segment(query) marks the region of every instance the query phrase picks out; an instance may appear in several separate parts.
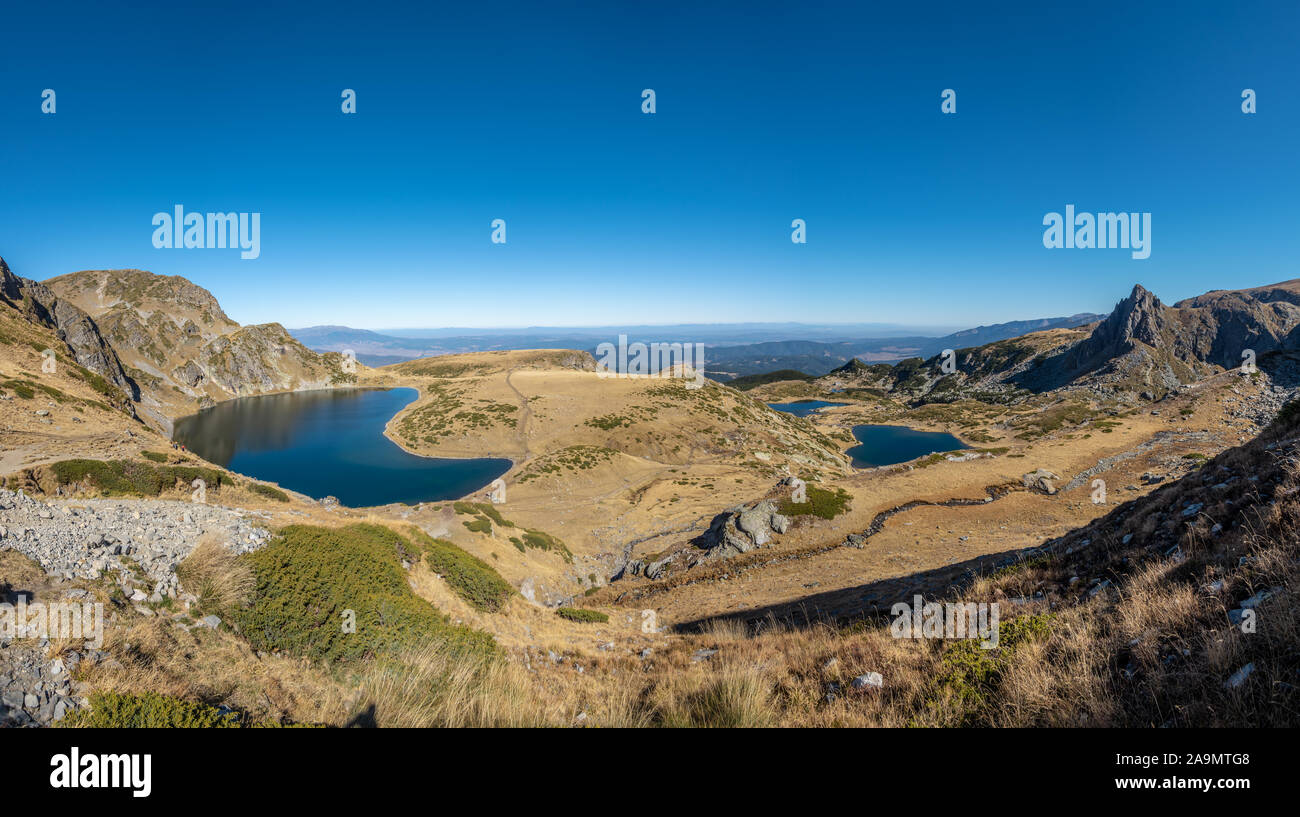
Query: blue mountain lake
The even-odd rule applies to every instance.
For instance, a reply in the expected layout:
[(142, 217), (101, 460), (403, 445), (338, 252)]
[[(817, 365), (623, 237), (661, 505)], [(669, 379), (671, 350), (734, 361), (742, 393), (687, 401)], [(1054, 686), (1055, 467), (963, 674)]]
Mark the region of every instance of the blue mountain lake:
[(823, 408), (848, 405), (844, 403), (831, 402), (816, 400), (805, 400), (789, 403), (768, 403), (769, 407), (782, 412), (789, 413), (801, 417), (806, 417)]
[(845, 452), (851, 457), (853, 467), (863, 468), (887, 465), (910, 461), (915, 458), (937, 452), (944, 452), (970, 448), (958, 438), (948, 433), (921, 431), (901, 426), (879, 425), (859, 425), (852, 429), (853, 436), (861, 443)]
[(452, 459), (422, 457), (407, 452), (382, 434), (386, 423), (419, 395), (415, 388), (322, 390), (240, 398), (222, 403), (176, 421), (173, 438), (207, 460), (255, 479), (277, 482), (283, 487), (317, 498), (334, 495), (341, 503), (353, 507), (454, 499), (485, 486), (511, 468), (511, 460), (498, 458)]

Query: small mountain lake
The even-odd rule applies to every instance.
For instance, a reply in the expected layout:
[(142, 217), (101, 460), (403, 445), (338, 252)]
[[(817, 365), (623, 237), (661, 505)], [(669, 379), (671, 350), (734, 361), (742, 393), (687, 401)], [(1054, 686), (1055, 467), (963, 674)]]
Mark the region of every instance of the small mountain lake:
[(806, 417), (823, 408), (841, 406), (849, 404), (816, 400), (804, 400), (787, 403), (768, 403), (769, 407), (779, 411), (792, 414), (801, 417)]
[(863, 468), (895, 464), (909, 461), (918, 457), (937, 452), (944, 452), (970, 448), (954, 435), (942, 432), (931, 432), (921, 431), (902, 426), (878, 425), (859, 425), (852, 429), (853, 436), (861, 443), (847, 450), (854, 467)]
[(387, 422), (419, 396), (415, 388), (322, 390), (237, 398), (175, 421), (173, 438), (207, 460), (255, 479), (277, 482), (282, 486), (315, 498), (334, 495), (342, 504), (355, 507), (454, 499), (487, 485), (511, 468), (511, 460), (498, 458), (452, 459), (422, 457), (407, 452), (382, 434)]

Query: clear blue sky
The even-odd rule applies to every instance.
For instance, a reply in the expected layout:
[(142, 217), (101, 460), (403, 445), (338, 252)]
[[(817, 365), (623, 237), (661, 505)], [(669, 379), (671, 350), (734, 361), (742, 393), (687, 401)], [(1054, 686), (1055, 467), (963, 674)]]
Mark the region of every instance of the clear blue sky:
[[(881, 3), (364, 3), (258, 3), (8, 4), (0, 53), (0, 251), (18, 274), (39, 279), (84, 268), (135, 267), (185, 276), (213, 291), (236, 321), (368, 327), (568, 325), (772, 320), (963, 325), (1108, 309), (1138, 281), (1169, 302), (1213, 288), (1237, 288), (1300, 276), (1300, 6), (1293, 2)], [(234, 250), (155, 250), (151, 217), (177, 204), (188, 209), (261, 212), (261, 257), (244, 262)], [(1125, 250), (1044, 250), (1042, 218), (1070, 203), (1084, 210), (1152, 212), (1151, 259), (1134, 261)], [(490, 244), (490, 221), (507, 219), (508, 244)], [(808, 244), (790, 243), (791, 219), (807, 219)], [(1258, 114), (1240, 113), (1242, 88), (1258, 92)], [(358, 114), (339, 111), (344, 87), (358, 91)], [(939, 113), (944, 88), (958, 91), (956, 115)], [(657, 114), (641, 114), (641, 89), (657, 91)], [(57, 114), (39, 111), (44, 88), (57, 90)]]

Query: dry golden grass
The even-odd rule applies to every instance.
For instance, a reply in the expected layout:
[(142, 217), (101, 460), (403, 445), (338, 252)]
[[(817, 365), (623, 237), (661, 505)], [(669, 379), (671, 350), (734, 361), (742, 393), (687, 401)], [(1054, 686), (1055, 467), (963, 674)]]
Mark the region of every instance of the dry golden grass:
[(220, 614), (245, 606), (255, 588), (255, 579), (252, 571), (235, 553), (228, 549), (219, 537), (210, 534), (204, 536), (190, 554), (177, 568), (177, 575), (184, 590), (194, 595), (201, 610)]
[(104, 646), (106, 660), (83, 663), (78, 676), (90, 688), (137, 694), (149, 691), (213, 705), (224, 705), (251, 714), (254, 720), (305, 723), (345, 723), (349, 713), (347, 683), (300, 659), (255, 653), (244, 640), (230, 633), (208, 630), (188, 632), (161, 618), (147, 618), (108, 629)]
[(496, 659), (453, 654), (439, 645), (431, 645), (374, 662), (361, 674), (359, 699), (352, 722), (383, 727), (534, 727), (559, 725), (565, 722), (561, 712), (542, 703), (536, 695), (524, 669), (517, 664)]

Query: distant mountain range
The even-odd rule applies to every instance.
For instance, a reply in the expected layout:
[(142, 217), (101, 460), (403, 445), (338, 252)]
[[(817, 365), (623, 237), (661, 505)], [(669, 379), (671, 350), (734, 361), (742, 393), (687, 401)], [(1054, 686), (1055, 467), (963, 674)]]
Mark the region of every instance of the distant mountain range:
[[(977, 327), (943, 335), (917, 334), (918, 330), (886, 324), (827, 325), (789, 324), (747, 324), (604, 327), (586, 328), (533, 328), (513, 330), (462, 330), (473, 334), (448, 334), (457, 330), (399, 330), (402, 336), (340, 326), (319, 326), (288, 330), (297, 340), (317, 352), (352, 350), (363, 364), (378, 366), (424, 357), (478, 351), (565, 348), (593, 351), (600, 342), (615, 342), (619, 334), (626, 334), (630, 341), (706, 344), (706, 368), (711, 378), (724, 381), (740, 376), (793, 368), (813, 376), (822, 375), (856, 357), (872, 362), (892, 362), (915, 356), (927, 357), (948, 348), (970, 347), (1046, 329), (1075, 327), (1097, 321), (1103, 316), (1084, 312), (1073, 316), (1019, 321)], [(407, 335), (415, 331), (427, 332), (422, 338)]]

